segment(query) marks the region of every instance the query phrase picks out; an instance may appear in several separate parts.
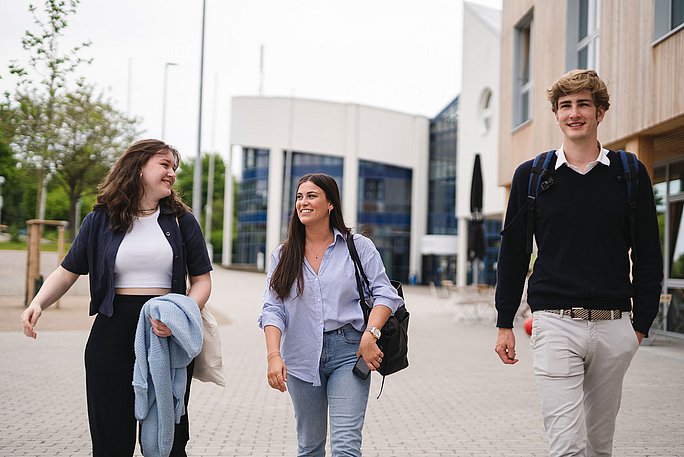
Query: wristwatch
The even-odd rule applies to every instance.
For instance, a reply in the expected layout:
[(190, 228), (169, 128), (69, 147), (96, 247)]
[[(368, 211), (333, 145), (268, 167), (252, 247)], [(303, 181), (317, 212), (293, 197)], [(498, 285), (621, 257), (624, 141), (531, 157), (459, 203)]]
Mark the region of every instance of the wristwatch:
[(381, 336), (381, 330), (374, 326), (369, 329), (365, 330), (371, 333), (376, 340), (380, 338)]

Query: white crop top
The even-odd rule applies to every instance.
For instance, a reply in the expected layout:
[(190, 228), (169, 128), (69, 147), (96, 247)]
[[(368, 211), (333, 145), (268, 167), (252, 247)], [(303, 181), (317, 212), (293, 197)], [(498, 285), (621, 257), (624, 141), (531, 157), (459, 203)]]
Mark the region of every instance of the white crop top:
[(159, 209), (153, 215), (135, 218), (130, 231), (126, 233), (116, 255), (115, 264), (115, 288), (171, 288), (172, 276), (173, 251), (161, 228), (158, 223)]

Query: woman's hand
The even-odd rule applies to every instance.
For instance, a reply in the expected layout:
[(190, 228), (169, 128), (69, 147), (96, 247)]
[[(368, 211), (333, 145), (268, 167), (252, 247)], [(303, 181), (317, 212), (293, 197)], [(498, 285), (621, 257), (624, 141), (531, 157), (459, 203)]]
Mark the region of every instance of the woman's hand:
[(377, 370), (380, 366), (384, 355), (378, 346), (375, 337), (370, 332), (366, 331), (363, 334), (357, 353), (357, 357), (361, 355), (371, 371)]
[(152, 327), (152, 330), (155, 335), (159, 337), (168, 337), (172, 336), (172, 331), (161, 321), (150, 318), (150, 322)]
[(38, 305), (32, 303), (30, 306), (25, 309), (21, 315), (21, 320), (23, 332), (26, 336), (36, 339), (37, 334), (34, 329), (34, 328), (38, 320), (42, 313), (42, 308)]
[(271, 355), (268, 361), (268, 384), (274, 389), (284, 392), (288, 389), (286, 387), (287, 377), (287, 369), (283, 360), (279, 353)]
[(60, 266), (49, 275), (36, 295), (28, 307), (23, 312), (20, 317), (22, 325), (23, 333), (27, 336), (35, 339), (37, 335), (34, 328), (43, 310), (47, 308), (62, 297), (76, 281), (80, 275), (71, 272)]

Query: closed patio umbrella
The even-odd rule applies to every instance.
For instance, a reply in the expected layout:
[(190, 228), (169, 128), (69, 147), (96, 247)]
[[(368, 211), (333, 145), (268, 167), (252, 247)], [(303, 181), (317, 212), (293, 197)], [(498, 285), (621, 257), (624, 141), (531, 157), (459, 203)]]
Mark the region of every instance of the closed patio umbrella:
[(478, 284), (479, 260), (484, 259), (485, 251), (484, 223), (482, 214), (483, 206), (483, 180), (481, 167), (480, 154), (476, 154), (473, 168), (473, 172), (471, 185), (470, 204), (471, 219), (468, 225), (468, 259), (472, 262), (473, 270), (473, 283)]

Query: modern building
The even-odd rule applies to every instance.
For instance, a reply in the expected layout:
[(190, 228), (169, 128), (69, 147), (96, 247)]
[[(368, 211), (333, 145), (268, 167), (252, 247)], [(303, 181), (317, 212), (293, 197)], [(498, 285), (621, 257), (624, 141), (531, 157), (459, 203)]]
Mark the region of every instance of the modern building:
[(505, 192), (498, 183), (499, 123), (498, 109), (500, 97), (499, 86), (500, 67), (501, 11), (464, 1), (462, 68), (462, 89), (459, 99), (456, 210), (458, 220), (459, 248), (458, 266), (457, 285), (473, 284), (473, 263), (468, 261), (468, 223), (471, 218), (470, 207), (471, 187), (475, 157), (480, 156), (483, 185), (483, 204), (482, 213), (484, 221), (485, 255), (477, 276), (477, 282), (492, 285), (496, 283), (496, 267), (503, 211), (505, 206)]
[(546, 90), (559, 76), (574, 68), (594, 68), (607, 83), (611, 97), (611, 106), (599, 129), (599, 138), (604, 146), (614, 149), (626, 149), (635, 153), (648, 168), (654, 184), (665, 264), (664, 293), (672, 295), (670, 305), (663, 308), (663, 316), (656, 323), (664, 332), (684, 336), (684, 113), (684, 23), (684, 3), (680, 0), (625, 1), (603, 0), (567, 0), (559, 1), (525, 0), (503, 3), (501, 49), (499, 183), (508, 189), (516, 166), (540, 152), (560, 144), (561, 135), (546, 97)]
[(432, 119), (367, 106), (283, 97), (237, 97), (233, 99), (231, 134), (233, 144), (231, 158), (239, 170), (235, 187), (227, 175), (224, 226), (223, 264), (264, 270), (270, 252), (286, 237), (287, 220), (293, 207), (296, 181), (305, 173), (322, 170), (336, 178), (342, 193), (345, 219), (347, 223), (371, 236), (381, 252), (390, 277), (404, 281), (413, 280), (426, 284), (447, 281), (463, 285), (474, 281), (472, 265), (467, 260), (468, 241), (469, 201), (474, 157), (479, 154), (483, 167), (486, 254), (477, 278), (480, 283), (494, 284), (505, 192), (498, 184), (498, 134), (500, 11), (467, 2), (464, 6), (462, 93)]
[[(234, 97), (232, 103), (231, 137), (233, 142), (231, 161), (238, 161), (239, 179), (234, 187), (228, 175), (226, 202), (236, 201), (237, 220), (234, 226), (232, 205), (227, 205), (224, 221), (224, 251), (223, 263), (261, 269), (266, 268), (270, 253), (286, 238), (287, 222), (294, 203), (295, 187), (300, 177), (308, 172), (325, 172), (336, 179), (342, 195), (343, 213), (347, 224), (372, 238), (383, 258), (389, 277), (406, 282), (411, 274), (419, 274), (421, 237), (426, 231), (427, 216), (428, 144), (428, 118), (361, 105), (282, 97)], [(234, 201), (232, 195), (233, 189), (238, 193)]]

